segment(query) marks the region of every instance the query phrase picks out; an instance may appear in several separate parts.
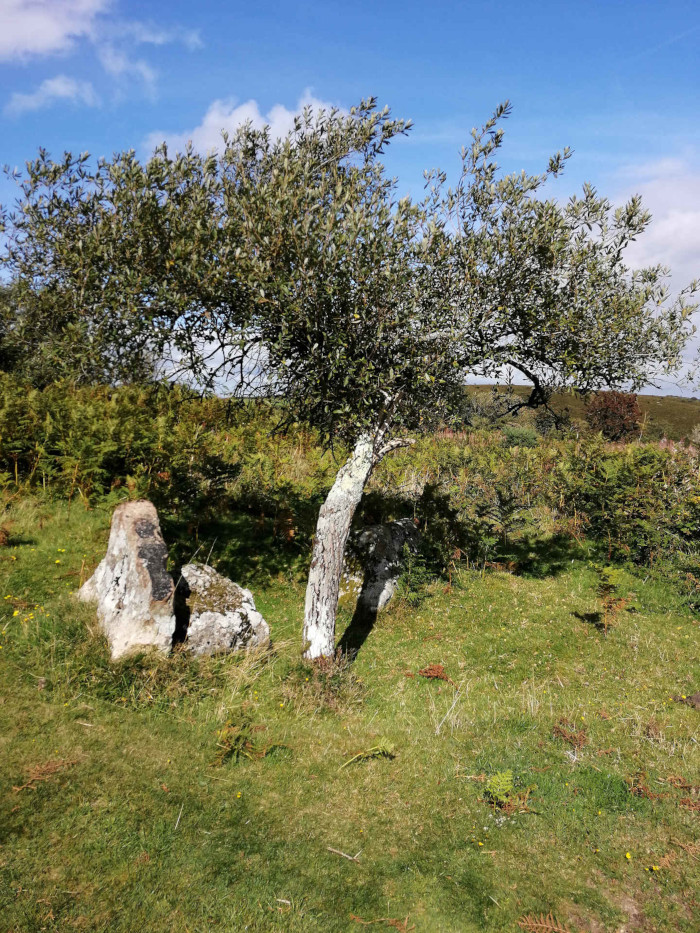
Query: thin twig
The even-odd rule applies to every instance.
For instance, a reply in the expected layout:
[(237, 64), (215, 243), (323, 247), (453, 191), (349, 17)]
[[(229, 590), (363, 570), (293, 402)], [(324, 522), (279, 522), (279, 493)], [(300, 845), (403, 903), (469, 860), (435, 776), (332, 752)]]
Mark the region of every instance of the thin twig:
[(441, 730), (442, 726), (449, 716), (454, 708), (459, 698), (460, 693), (461, 689), (461, 684), (459, 688), (458, 688), (453, 701), (449, 709), (439, 724), (436, 728), (436, 735), (439, 735)]
[(214, 547), (218, 539), (218, 535), (214, 540), (211, 547), (206, 561), (205, 566), (209, 566), (209, 560), (211, 556)]
[(184, 801), (181, 806), (180, 810), (174, 829), (175, 832), (178, 828), (180, 820), (184, 807)]
[(343, 857), (351, 861), (359, 862), (358, 856), (359, 856), (362, 850), (359, 850), (357, 854), (354, 856), (345, 853), (340, 850), (327, 846), (328, 851)]

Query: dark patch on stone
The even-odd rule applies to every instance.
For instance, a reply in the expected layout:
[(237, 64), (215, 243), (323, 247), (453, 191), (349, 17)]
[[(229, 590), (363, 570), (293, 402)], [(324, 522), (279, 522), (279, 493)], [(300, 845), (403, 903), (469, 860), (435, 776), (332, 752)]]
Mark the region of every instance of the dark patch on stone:
[(155, 602), (172, 598), (173, 580), (166, 568), (168, 554), (165, 542), (156, 540), (145, 541), (138, 549), (138, 555), (145, 565), (151, 581), (152, 597)]
[(138, 536), (142, 538), (148, 538), (155, 537), (158, 533), (156, 524), (150, 520), (141, 518), (134, 521), (134, 529)]

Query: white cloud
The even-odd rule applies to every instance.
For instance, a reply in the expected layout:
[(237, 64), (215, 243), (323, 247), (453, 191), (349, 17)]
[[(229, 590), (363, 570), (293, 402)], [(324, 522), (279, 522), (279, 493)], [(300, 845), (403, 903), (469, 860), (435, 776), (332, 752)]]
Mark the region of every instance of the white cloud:
[(280, 104), (276, 104), (266, 114), (262, 114), (258, 104), (254, 99), (238, 105), (234, 99), (218, 99), (211, 104), (200, 124), (193, 129), (182, 132), (155, 131), (149, 134), (143, 145), (149, 152), (165, 141), (171, 149), (181, 152), (190, 141), (197, 151), (206, 152), (217, 149), (222, 143), (221, 134), (224, 129), (231, 133), (242, 124), (249, 120), (257, 129), (269, 125), (273, 137), (282, 137), (292, 129), (295, 117), (307, 106), (317, 109), (330, 109), (333, 105), (315, 98), (308, 88), (298, 101), (296, 108), (291, 110)]
[(135, 80), (144, 85), (149, 96), (155, 94), (156, 72), (147, 61), (133, 54), (134, 47), (141, 45), (162, 46), (169, 43), (179, 43), (191, 50), (201, 47), (202, 43), (198, 32), (177, 26), (162, 26), (147, 22), (124, 20), (114, 14), (119, 0), (0, 0), (0, 61), (15, 61), (24, 62), (31, 58), (70, 52), (76, 41), (81, 40), (93, 47), (106, 74), (121, 81)]
[(149, 22), (132, 21), (117, 24), (109, 31), (112, 38), (118, 36), (132, 39), (136, 43), (160, 46), (174, 42), (178, 42), (192, 50), (201, 48), (203, 44), (198, 30), (190, 30), (179, 27), (161, 27)]
[(0, 0), (0, 19), (2, 26), (0, 33), (0, 60), (26, 59), (31, 56), (52, 54), (65, 51), (72, 45), (75, 39), (93, 36), (99, 16), (107, 11), (113, 0)]
[(64, 101), (83, 104), (89, 106), (96, 106), (99, 101), (91, 83), (78, 81), (64, 75), (59, 75), (53, 78), (44, 80), (34, 92), (28, 93), (14, 93), (5, 108), (5, 113), (17, 115), (26, 112), (39, 110), (50, 105), (56, 101)]
[(700, 276), (700, 167), (692, 155), (685, 158), (669, 157), (653, 162), (628, 166), (624, 173), (627, 179), (633, 179), (615, 200), (620, 201), (635, 193), (642, 195), (643, 206), (652, 213), (652, 223), (636, 242), (629, 247), (625, 259), (636, 268), (658, 264), (668, 266), (672, 272), (674, 289), (679, 289)]
[[(671, 276), (668, 283), (672, 293), (676, 293), (696, 279), (700, 279), (700, 169), (697, 158), (693, 152), (683, 156), (671, 156), (654, 161), (627, 165), (623, 172), (626, 182), (615, 202), (621, 202), (633, 194), (641, 194), (644, 207), (652, 213), (652, 223), (636, 241), (626, 249), (625, 260), (632, 268), (639, 268), (660, 264), (670, 268)], [(689, 342), (683, 354), (684, 366), (677, 379), (657, 379), (658, 386), (663, 392), (687, 394), (696, 393), (699, 387), (697, 369), (700, 358), (700, 337), (697, 333)], [(694, 322), (700, 326), (699, 314), (695, 313)]]
[(107, 74), (118, 79), (129, 78), (135, 78), (141, 80), (150, 96), (155, 95), (155, 90), (157, 75), (154, 69), (143, 59), (135, 59), (125, 52), (108, 43), (98, 47), (98, 56), (101, 64)]

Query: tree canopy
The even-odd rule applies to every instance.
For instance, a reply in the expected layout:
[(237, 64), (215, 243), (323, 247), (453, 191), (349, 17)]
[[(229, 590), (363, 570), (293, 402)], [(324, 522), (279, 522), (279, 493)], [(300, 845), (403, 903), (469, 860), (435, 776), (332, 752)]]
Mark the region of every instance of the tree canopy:
[(411, 128), (369, 99), (349, 112), (306, 110), (283, 140), (247, 125), (225, 138), (219, 153), (203, 156), (190, 149), (172, 156), (163, 146), (143, 165), (131, 151), (91, 165), (87, 153), (53, 162), (43, 150), (28, 166), (17, 207), (2, 213), (7, 238), (1, 259), (12, 284), (15, 334), (59, 352), (64, 362), (58, 370), (81, 381), (127, 380), (166, 373), (242, 394), (265, 391), (283, 395), (292, 414), (316, 424), (327, 438), (353, 439), (363, 426), (374, 427), (379, 417), (410, 429), (445, 414), (467, 376), (496, 377), (510, 366), (534, 385), (530, 403), (545, 402), (553, 387), (639, 387), (657, 370), (675, 368), (689, 330), (689, 294), (670, 302), (662, 267), (632, 273), (623, 262), (624, 249), (651, 221), (637, 197), (616, 210), (590, 186), (565, 203), (540, 197), (544, 186), (562, 172), (570, 152), (558, 153), (540, 175), (501, 175), (496, 160), (510, 106), (502, 105), (462, 152), (462, 175), (451, 189), (443, 172), (427, 173), (427, 195), (420, 201), (397, 197), (397, 180), (387, 177), (380, 158), (387, 144)]

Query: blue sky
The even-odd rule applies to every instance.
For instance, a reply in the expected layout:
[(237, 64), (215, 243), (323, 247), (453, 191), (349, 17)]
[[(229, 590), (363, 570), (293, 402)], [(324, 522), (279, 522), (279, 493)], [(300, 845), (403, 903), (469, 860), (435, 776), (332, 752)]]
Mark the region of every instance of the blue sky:
[[(403, 191), (420, 194), (423, 169), (438, 166), (452, 172), (458, 167), (458, 151), (473, 125), (483, 122), (497, 103), (509, 97), (515, 109), (507, 125), (503, 161), (508, 169), (540, 170), (551, 153), (569, 144), (576, 152), (554, 193), (565, 198), (587, 179), (616, 201), (638, 190), (654, 214), (655, 222), (630, 258), (635, 263), (670, 263), (677, 287), (700, 273), (700, 4), (695, 0), (598, 0), (559, 2), (431, 2), (379, 0), (244, 3), (207, 0), (0, 0), (0, 162), (21, 166), (42, 145), (58, 156), (65, 148), (105, 155), (129, 147), (145, 156), (156, 140), (166, 138), (176, 146), (191, 137), (204, 149), (216, 143), (220, 129), (248, 116), (283, 130), (302, 101), (348, 106), (371, 94), (416, 124), (410, 138), (393, 146), (386, 161)], [(12, 196), (6, 183), (0, 183), (0, 201)]]

